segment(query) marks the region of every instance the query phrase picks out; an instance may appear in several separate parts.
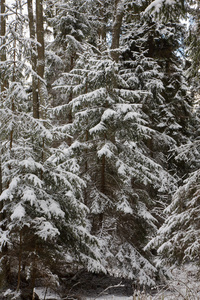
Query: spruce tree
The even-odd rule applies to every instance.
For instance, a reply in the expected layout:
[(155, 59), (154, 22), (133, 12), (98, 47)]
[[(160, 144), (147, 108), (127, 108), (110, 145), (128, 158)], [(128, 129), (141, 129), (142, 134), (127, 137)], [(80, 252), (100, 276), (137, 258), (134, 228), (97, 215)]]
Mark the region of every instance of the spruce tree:
[[(129, 76), (120, 69), (117, 63), (113, 61), (106, 52), (96, 56), (92, 51), (80, 56), (73, 70), (68, 73), (64, 73), (60, 79), (55, 82), (55, 88), (62, 90), (62, 93), (68, 94), (70, 90), (74, 96), (70, 103), (58, 107), (57, 110), (63, 110), (72, 109), (73, 121), (71, 125), (74, 141), (71, 146), (75, 156), (79, 157), (80, 170), (87, 183), (85, 194), (85, 201), (91, 212), (89, 216), (92, 224), (91, 230), (104, 241), (104, 249), (109, 254), (106, 264), (109, 272), (114, 275), (132, 278), (150, 286), (154, 282), (151, 278), (156, 270), (143, 256), (142, 248), (147, 238), (156, 228), (156, 220), (150, 212), (153, 202), (148, 192), (149, 187), (161, 188), (161, 181), (163, 190), (167, 188), (167, 182), (163, 181), (164, 176), (173, 182), (171, 176), (164, 171), (161, 165), (154, 162), (145, 149), (145, 139), (149, 138), (154, 130), (148, 128), (141, 106), (138, 102), (142, 99), (144, 91), (131, 89), (132, 82), (128, 80)], [(130, 255), (135, 264), (130, 266), (130, 261), (122, 258)], [(128, 229), (133, 228), (133, 231), (129, 237)], [(110, 236), (114, 236), (114, 241), (110, 243)], [(142, 262), (146, 265), (140, 272)], [(141, 273), (145, 276), (144, 282)]]
[[(166, 220), (159, 230), (157, 235), (147, 246), (147, 248), (156, 247), (160, 256), (158, 263), (161, 265), (181, 265), (179, 264), (194, 262), (198, 264), (199, 258), (199, 247), (198, 236), (199, 226), (198, 222), (199, 192), (199, 151), (198, 128), (199, 121), (198, 116), (198, 105), (193, 111), (194, 130), (191, 132), (188, 140), (177, 148), (175, 160), (179, 163), (183, 164), (183, 161), (187, 167), (185, 179), (177, 190), (173, 197), (172, 202), (166, 209), (167, 218)], [(195, 16), (196, 22), (193, 23), (193, 27), (189, 30), (189, 41), (190, 41), (188, 54), (192, 56), (186, 57), (192, 60), (188, 70), (186, 70), (191, 86), (193, 96), (198, 94), (198, 71), (197, 73), (198, 63), (197, 59), (198, 39), (196, 34), (192, 38), (191, 29), (193, 30), (198, 32), (198, 4), (195, 9), (190, 8), (189, 11), (195, 11)], [(196, 81), (195, 86), (193, 83)]]
[(21, 8), (16, 2), (14, 19), (9, 19), (7, 24), (5, 40), (7, 45), (13, 45), (9, 48), (8, 59), (2, 66), (6, 68), (8, 85), (7, 89), (2, 89), (1, 94), (0, 120), (1, 126), (0, 136), (1, 140), (1, 228), (1, 263), (5, 262), (8, 267), (7, 282), (9, 286), (19, 290), (24, 288), (24, 284), (28, 286), (32, 294), (37, 278), (44, 278), (43, 285), (58, 284), (59, 280), (57, 276), (64, 268), (68, 268), (70, 256), (78, 267), (83, 265), (89, 269), (96, 264), (96, 269), (104, 270), (100, 263), (97, 244), (97, 239), (88, 232), (86, 215), (88, 208), (84, 205), (82, 200), (85, 183), (77, 174), (78, 167), (75, 161), (70, 159), (70, 151), (63, 145), (58, 146), (61, 136), (59, 130), (53, 126), (50, 112), (46, 110), (46, 120), (35, 118), (31, 94), (30, 90), (26, 88), (27, 76), (34, 72), (30, 66), (30, 55), (31, 51), (30, 40), (24, 38), (23, 26), (27, 24), (27, 18), (21, 12)]
[[(147, 8), (143, 2), (140, 8), (127, 2), (120, 6), (121, 2), (117, 0), (115, 10), (115, 17), (119, 22), (116, 34), (116, 46), (113, 39), (111, 56), (104, 49), (108, 48), (105, 37), (99, 48), (98, 39), (89, 44), (81, 42), (76, 35), (76, 29), (67, 36), (66, 50), (71, 44), (81, 46), (73, 66), (69, 68), (67, 62), (65, 71), (57, 79), (54, 83), (54, 89), (63, 99), (61, 105), (55, 107), (54, 112), (63, 116), (70, 112), (70, 122), (64, 126), (62, 130), (70, 129), (72, 138), (68, 144), (72, 154), (80, 166), (80, 173), (87, 183), (84, 199), (85, 203), (90, 209), (89, 218), (91, 222), (91, 232), (104, 240), (104, 251), (110, 253), (106, 261), (107, 271), (118, 276), (132, 277), (135, 270), (135, 280), (140, 280), (139, 270), (141, 266), (139, 260), (143, 261), (145, 255), (150, 258), (149, 253), (143, 253), (143, 247), (148, 238), (157, 230), (155, 225), (160, 218), (161, 208), (166, 205), (165, 197), (172, 194), (176, 187), (176, 177), (170, 175), (172, 164), (168, 159), (170, 149), (188, 138), (186, 130), (190, 108), (187, 102), (186, 89), (181, 71), (177, 66), (181, 64), (175, 53), (178, 47), (176, 34), (174, 25), (157, 24), (151, 19), (141, 19), (142, 12)], [(129, 269), (128, 260), (124, 259), (128, 251), (135, 263), (135, 269), (133, 265)], [(152, 267), (150, 273), (146, 271), (145, 281), (148, 285), (152, 283), (150, 274), (156, 270)], [(124, 231), (120, 223), (134, 228), (131, 236)], [(176, 116), (178, 106), (184, 112), (180, 119)], [(137, 13), (137, 22), (131, 20), (133, 12)], [(119, 52), (118, 43), (121, 47), (121, 57), (118, 65)], [(166, 52), (161, 55), (160, 46), (164, 49), (167, 44)], [(114, 242), (109, 244), (110, 235), (115, 237)], [(62, 31), (56, 31), (56, 37), (62, 36)], [(116, 23), (110, 21), (114, 31)], [(165, 91), (166, 84), (172, 87)], [(173, 164), (173, 175), (177, 172)], [(112, 20), (108, 12), (107, 19)], [(66, 54), (69, 60), (70, 56), (65, 50)], [(109, 33), (113, 31), (108, 27)], [(123, 10), (117, 10), (118, 6)], [(117, 266), (114, 271), (113, 265)]]

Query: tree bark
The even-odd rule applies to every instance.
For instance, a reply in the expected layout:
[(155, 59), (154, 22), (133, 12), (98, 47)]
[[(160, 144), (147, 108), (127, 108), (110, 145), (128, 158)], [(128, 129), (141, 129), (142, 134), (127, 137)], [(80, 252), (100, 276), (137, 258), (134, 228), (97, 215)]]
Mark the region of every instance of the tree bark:
[[(33, 9), (32, 0), (28, 0), (27, 2), (28, 6), (29, 27), (29, 33), (30, 37), (33, 41), (32, 46), (33, 50), (31, 54), (31, 61), (32, 69), (35, 74), (37, 73), (37, 59), (36, 55), (37, 47), (35, 41), (36, 36), (36, 32), (34, 22)], [(37, 78), (33, 73), (32, 78), (32, 88), (33, 106), (33, 117), (39, 119), (39, 102), (37, 89), (38, 81), (37, 83)]]
[[(1, 289), (6, 287), (9, 286), (10, 273), (10, 269), (8, 257), (8, 248), (7, 244), (4, 244), (1, 251), (2, 267), (0, 278), (0, 287)], [(0, 43), (1, 47), (2, 47), (0, 54), (0, 60), (2, 64), (5, 63), (7, 59), (6, 54), (6, 48), (2, 46), (5, 45), (6, 26), (5, 7), (5, 0), (1, 0), (0, 7), (1, 16), (0, 17)], [(1, 73), (2, 79), (0, 85), (0, 90), (1, 94), (0, 95), (2, 101), (4, 97), (3, 93), (7, 87), (8, 86), (8, 82), (6, 76), (6, 64), (2, 73), (2, 75)], [(4, 207), (4, 203), (2, 200), (0, 203), (0, 221), (2, 221), (6, 219), (6, 212), (2, 211)], [(0, 157), (0, 195), (3, 191), (2, 174), (2, 162)], [(4, 223), (1, 227), (2, 230), (5, 231), (5, 225)], [(0, 155), (2, 156), (2, 149)]]
[[(5, 44), (6, 25), (5, 12), (5, 0), (1, 0), (1, 4), (0, 8), (1, 10), (0, 27), (1, 42), (1, 46)], [(7, 82), (5, 73), (5, 69), (3, 79), (1, 83), (1, 92), (3, 92), (7, 86)], [(0, 54), (1, 62), (6, 62), (6, 49), (3, 47), (1, 50), (1, 56)]]
[(115, 0), (115, 10), (113, 23), (112, 32), (111, 54), (111, 57), (117, 62), (118, 62), (119, 56), (119, 52), (117, 49), (119, 48), (119, 44), (120, 34), (122, 22), (124, 11), (124, 5), (123, 0)]
[(100, 42), (106, 42), (106, 25), (108, 21), (107, 19), (106, 12), (106, 1), (102, 1), (102, 2), (99, 1), (98, 5), (100, 16), (100, 18), (101, 26), (100, 26), (98, 34), (99, 34), (99, 38)]
[(18, 265), (18, 279), (17, 286), (17, 290), (18, 292), (20, 288), (21, 278), (21, 274), (22, 258), (22, 233), (20, 230), (20, 238), (19, 251), (19, 255), (18, 260), (19, 258)]
[(43, 1), (41, 0), (36, 0), (36, 23), (37, 43), (38, 41), (37, 48), (38, 55), (37, 64), (38, 85), (38, 91), (40, 103), (40, 110), (41, 118), (44, 119), (45, 117), (45, 108), (47, 101), (47, 90), (46, 85), (44, 81), (44, 77), (45, 59), (45, 55), (44, 36), (43, 15)]

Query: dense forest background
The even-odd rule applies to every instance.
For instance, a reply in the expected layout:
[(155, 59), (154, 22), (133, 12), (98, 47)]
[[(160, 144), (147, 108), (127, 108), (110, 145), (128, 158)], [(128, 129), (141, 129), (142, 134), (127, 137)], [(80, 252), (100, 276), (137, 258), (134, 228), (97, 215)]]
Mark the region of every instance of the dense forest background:
[(198, 0), (73, 0), (11, 0), (1, 0), (0, 29), (0, 191), (0, 233), (1, 265), (0, 286), (2, 292), (8, 288), (19, 291), (28, 287), (31, 291), (40, 283), (43, 287), (62, 287), (63, 278), (83, 270), (132, 280), (134, 284), (141, 286), (154, 286), (165, 276), (165, 266), (194, 262), (199, 263), (200, 243), (200, 182), (199, 97), (200, 31), (200, 4)]

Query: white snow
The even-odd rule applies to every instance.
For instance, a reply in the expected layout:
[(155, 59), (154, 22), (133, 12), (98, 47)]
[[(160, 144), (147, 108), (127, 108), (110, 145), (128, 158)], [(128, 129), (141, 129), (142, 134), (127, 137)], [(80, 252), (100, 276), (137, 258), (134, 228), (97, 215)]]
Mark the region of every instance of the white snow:
[(0, 201), (5, 200), (10, 198), (11, 201), (13, 197), (11, 194), (9, 189), (5, 189), (7, 190), (4, 190), (0, 196)]
[(62, 217), (62, 219), (65, 215), (65, 214), (61, 209), (59, 205), (59, 204), (54, 201), (50, 204), (49, 208), (50, 212), (54, 215), (58, 217)]
[(47, 240), (47, 238), (53, 238), (59, 234), (59, 232), (57, 228), (53, 227), (51, 223), (47, 221), (42, 222), (39, 226), (39, 231), (37, 233), (39, 236), (45, 240)]
[(35, 287), (35, 292), (41, 300), (42, 299), (46, 299), (50, 300), (51, 299), (55, 300), (59, 300), (61, 299), (58, 294), (57, 294), (49, 288), (47, 289), (40, 287), (36, 288)]
[(42, 165), (41, 164), (34, 161), (33, 158), (29, 157), (28, 159), (24, 159), (23, 161), (19, 162), (19, 164), (20, 166), (30, 170), (35, 171), (36, 167), (38, 169), (42, 169), (44, 172), (44, 169)]
[(98, 157), (100, 158), (104, 155), (108, 158), (112, 158), (113, 154), (110, 150), (109, 148), (110, 148), (108, 144), (107, 144), (103, 145), (103, 146), (97, 153)]
[(128, 202), (129, 201), (124, 200), (119, 206), (118, 204), (117, 210), (125, 213), (126, 214), (133, 214), (133, 211)]
[(90, 132), (88, 133), (92, 134), (100, 132), (105, 131), (106, 128), (105, 125), (101, 122), (99, 123), (88, 131)]
[(13, 213), (11, 216), (11, 220), (17, 219), (21, 220), (25, 215), (25, 211), (24, 207), (20, 204), (17, 204), (19, 205), (15, 206)]
[(18, 177), (14, 177), (10, 183), (9, 185), (9, 189), (11, 189), (11, 190), (16, 188), (18, 185), (19, 180), (20, 182), (20, 178)]
[(23, 191), (23, 194), (22, 199), (25, 201), (29, 201), (32, 207), (33, 204), (36, 200), (36, 196), (33, 189), (27, 189)]
[(106, 296), (101, 296), (96, 298), (92, 297), (94, 298), (86, 298), (86, 300), (133, 300), (133, 296), (129, 297), (124, 296), (108, 295)]
[(164, 4), (169, 5), (174, 5), (176, 2), (176, 0), (155, 0), (145, 9), (144, 13), (148, 13), (149, 12), (153, 9), (155, 12), (159, 12), (161, 8)]
[(113, 109), (106, 109), (103, 114), (101, 118), (102, 121), (104, 121), (114, 116), (116, 113)]
[(198, 269), (197, 265), (189, 263), (179, 268), (175, 268), (170, 270), (172, 278), (167, 283), (162, 290), (158, 288), (158, 292), (154, 295), (150, 295), (144, 292), (135, 291), (135, 298), (132, 296), (128, 297), (128, 296), (104, 295), (103, 294), (98, 297), (87, 297), (86, 300), (131, 300), (135, 299), (140, 300), (138, 299), (151, 300), (162, 300), (160, 299), (169, 300), (181, 300), (185, 299), (192, 300), (196, 300), (200, 299), (200, 283), (198, 279), (199, 278), (198, 273)]

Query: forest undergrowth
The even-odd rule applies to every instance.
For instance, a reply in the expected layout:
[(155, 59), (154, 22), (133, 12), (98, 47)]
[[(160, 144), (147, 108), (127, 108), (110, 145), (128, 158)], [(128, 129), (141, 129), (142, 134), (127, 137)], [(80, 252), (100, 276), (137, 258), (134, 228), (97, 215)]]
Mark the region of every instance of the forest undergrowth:
[(199, 272), (198, 267), (194, 264), (188, 264), (171, 270), (170, 269), (171, 277), (165, 284), (159, 285), (155, 288), (148, 292), (144, 289), (140, 290), (135, 289), (133, 292), (133, 296), (115, 295), (106, 295), (108, 288), (102, 293), (95, 297), (83, 298), (81, 299), (92, 300), (134, 300), (193, 300), (200, 300), (200, 287)]

